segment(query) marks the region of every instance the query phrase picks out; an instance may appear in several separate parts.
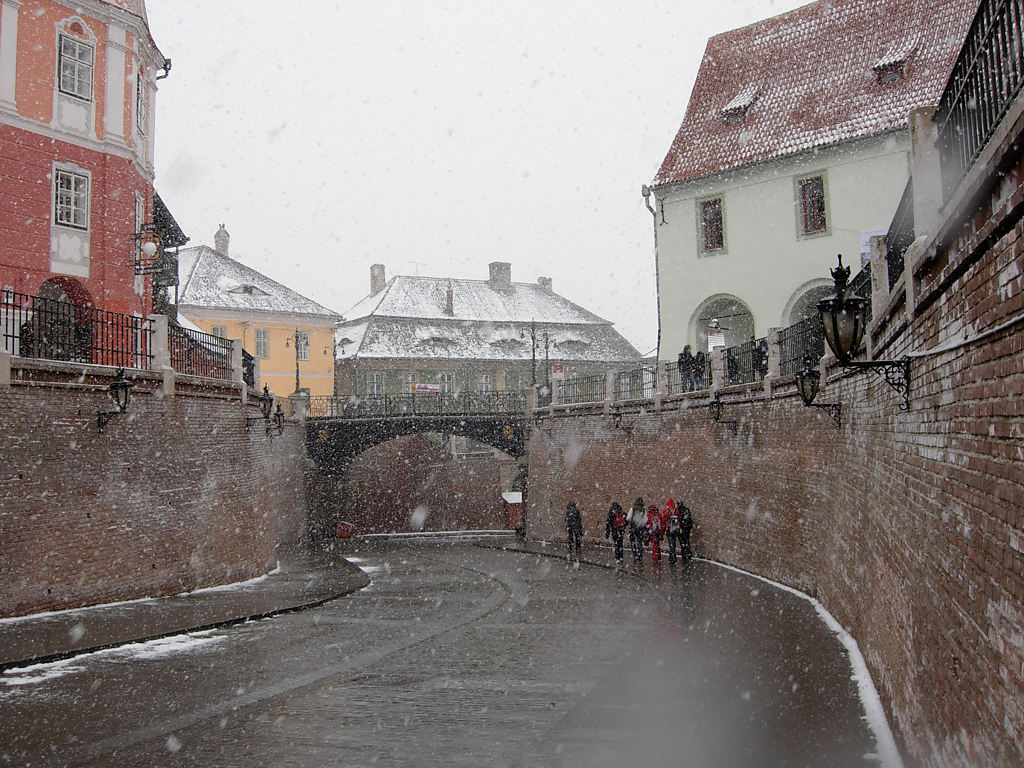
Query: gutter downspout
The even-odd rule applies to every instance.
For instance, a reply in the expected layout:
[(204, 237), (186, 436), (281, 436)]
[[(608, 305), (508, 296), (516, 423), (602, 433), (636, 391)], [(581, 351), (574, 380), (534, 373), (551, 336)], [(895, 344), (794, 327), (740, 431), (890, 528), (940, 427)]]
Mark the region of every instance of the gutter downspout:
[(644, 199), (645, 206), (652, 216), (652, 221), (654, 241), (655, 274), (656, 280), (656, 297), (658, 304), (658, 325), (656, 355), (656, 361), (660, 361), (661, 321), (662, 317), (661, 312), (660, 275), (658, 252), (658, 238), (657, 215), (655, 208), (651, 206), (650, 199), (653, 193), (652, 187), (646, 184), (642, 186), (641, 193)]

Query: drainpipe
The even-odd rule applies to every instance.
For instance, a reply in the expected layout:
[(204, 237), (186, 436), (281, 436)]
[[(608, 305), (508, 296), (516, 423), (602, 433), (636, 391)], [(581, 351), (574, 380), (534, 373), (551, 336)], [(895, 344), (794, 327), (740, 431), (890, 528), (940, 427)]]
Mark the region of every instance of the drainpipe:
[(641, 191), (647, 210), (652, 214), (652, 221), (654, 241), (654, 249), (656, 285), (656, 296), (658, 303), (658, 325), (656, 355), (656, 361), (660, 359), (661, 322), (660, 301), (661, 297), (660, 292), (660, 277), (658, 257), (658, 241), (657, 212), (650, 202), (653, 191), (651, 187), (647, 185), (643, 185)]

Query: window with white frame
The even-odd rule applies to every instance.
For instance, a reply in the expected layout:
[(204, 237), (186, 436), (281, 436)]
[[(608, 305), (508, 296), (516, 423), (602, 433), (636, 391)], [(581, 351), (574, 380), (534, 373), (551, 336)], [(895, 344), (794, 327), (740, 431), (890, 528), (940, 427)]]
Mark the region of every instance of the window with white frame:
[(491, 392), (491, 375), (488, 373), (482, 373), (478, 375), (478, 392), (482, 394)]
[(215, 325), (211, 327), (211, 335), (220, 338), (227, 338), (226, 327), (227, 326)]
[(54, 223), (60, 225), (85, 230), (89, 229), (89, 194), (90, 180), (88, 175), (56, 167), (54, 174)]
[(309, 360), (309, 353), (310, 349), (309, 336), (308, 332), (302, 331), (296, 331), (296, 338), (297, 358), (300, 360)]
[(405, 390), (410, 393), (415, 392), (416, 386), (418, 382), (416, 373), (406, 373), (405, 376)]
[(446, 394), (454, 394), (454, 373), (442, 373), (439, 375), (440, 389), (441, 393)]
[(147, 126), (148, 103), (147, 94), (147, 86), (141, 66), (136, 77), (136, 124), (139, 131), (145, 134)]
[(265, 328), (254, 328), (255, 356), (261, 359), (265, 359), (269, 357), (270, 342), (269, 337), (269, 330)]
[(66, 35), (59, 35), (58, 74), (58, 88), (60, 92), (88, 101), (92, 101), (93, 91), (94, 47), (90, 44)]
[(382, 374), (379, 372), (371, 372), (367, 374), (366, 387), (367, 395), (374, 396), (379, 396), (383, 394), (383, 385)]

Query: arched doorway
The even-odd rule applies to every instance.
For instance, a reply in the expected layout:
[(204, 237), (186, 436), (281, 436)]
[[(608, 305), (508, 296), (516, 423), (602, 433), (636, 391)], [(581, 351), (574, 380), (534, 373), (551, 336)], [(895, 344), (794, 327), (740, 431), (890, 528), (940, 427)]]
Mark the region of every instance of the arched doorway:
[(726, 294), (720, 294), (704, 301), (695, 312), (690, 321), (690, 337), (695, 339), (694, 351), (709, 352), (708, 327), (716, 324), (724, 336), (724, 343), (727, 348), (754, 338), (755, 324), (753, 316), (748, 306), (737, 297)]
[(816, 281), (805, 284), (795, 291), (787, 304), (782, 320), (785, 325), (794, 325), (806, 319), (819, 316), (817, 306), (819, 301), (831, 295), (834, 289), (834, 284), (827, 280)]
[(26, 317), (19, 327), (19, 352), (20, 356), (79, 362), (89, 362), (92, 345), (93, 329), (89, 309), (93, 302), (87, 290), (75, 279), (63, 276), (57, 276), (47, 280), (41, 285)]

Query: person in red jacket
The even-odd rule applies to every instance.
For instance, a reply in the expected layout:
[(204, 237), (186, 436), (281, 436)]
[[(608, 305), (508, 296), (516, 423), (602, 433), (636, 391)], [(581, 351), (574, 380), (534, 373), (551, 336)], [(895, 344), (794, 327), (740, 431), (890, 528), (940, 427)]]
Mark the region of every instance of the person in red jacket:
[(653, 563), (660, 563), (661, 557), (661, 541), (664, 531), (660, 511), (656, 505), (650, 504), (647, 509), (647, 516), (645, 524), (645, 529), (649, 538), (651, 547), (652, 559)]

